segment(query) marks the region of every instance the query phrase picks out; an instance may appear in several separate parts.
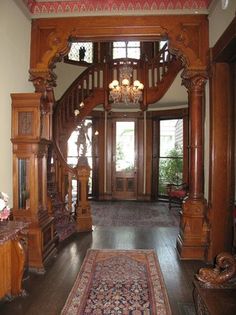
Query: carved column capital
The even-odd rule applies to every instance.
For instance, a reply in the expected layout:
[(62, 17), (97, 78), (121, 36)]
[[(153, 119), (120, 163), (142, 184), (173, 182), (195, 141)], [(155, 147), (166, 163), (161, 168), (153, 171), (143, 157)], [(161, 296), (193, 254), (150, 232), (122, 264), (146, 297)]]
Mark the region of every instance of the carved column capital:
[(56, 85), (56, 76), (54, 72), (52, 70), (48, 69), (30, 69), (30, 76), (29, 80), (33, 82), (35, 88), (35, 92), (45, 93), (46, 92), (49, 90), (52, 90)]
[(197, 71), (186, 70), (188, 71), (184, 71), (181, 76), (182, 78), (182, 85), (183, 85), (187, 88), (189, 92), (194, 91), (199, 92), (203, 92), (208, 78), (207, 72), (205, 71), (195, 72)]

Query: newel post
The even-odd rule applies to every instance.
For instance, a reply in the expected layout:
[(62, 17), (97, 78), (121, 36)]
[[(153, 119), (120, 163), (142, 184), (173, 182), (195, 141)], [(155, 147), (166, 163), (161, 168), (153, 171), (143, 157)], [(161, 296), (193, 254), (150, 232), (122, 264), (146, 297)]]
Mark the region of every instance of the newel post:
[(203, 120), (204, 91), (207, 78), (206, 73), (197, 73), (185, 72), (183, 75), (183, 83), (188, 90), (190, 115), (190, 143), (189, 147), (190, 151), (189, 189), (189, 197), (184, 201), (181, 213), (180, 230), (177, 240), (177, 249), (181, 259), (192, 259), (205, 260), (208, 244), (208, 238), (209, 230), (207, 220), (207, 204), (204, 197), (203, 188), (204, 175), (203, 168), (203, 139), (204, 135)]
[(76, 209), (76, 228), (77, 232), (83, 232), (92, 231), (92, 222), (91, 207), (88, 200), (88, 181), (90, 173), (90, 168), (87, 162), (83, 163), (88, 159), (85, 157), (80, 157), (76, 168), (77, 173), (79, 196)]

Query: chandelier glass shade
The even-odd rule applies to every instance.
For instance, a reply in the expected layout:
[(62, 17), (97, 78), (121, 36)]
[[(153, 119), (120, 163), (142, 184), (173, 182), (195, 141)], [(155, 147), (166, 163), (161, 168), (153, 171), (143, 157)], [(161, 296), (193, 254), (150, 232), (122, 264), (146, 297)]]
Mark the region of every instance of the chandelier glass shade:
[(109, 84), (110, 94), (110, 100), (114, 102), (115, 103), (126, 103), (124, 104), (133, 103), (139, 103), (141, 100), (142, 102), (144, 85), (138, 80), (134, 80), (133, 84), (131, 84), (132, 70), (132, 68), (124, 66), (120, 71), (120, 83), (118, 80), (114, 80)]

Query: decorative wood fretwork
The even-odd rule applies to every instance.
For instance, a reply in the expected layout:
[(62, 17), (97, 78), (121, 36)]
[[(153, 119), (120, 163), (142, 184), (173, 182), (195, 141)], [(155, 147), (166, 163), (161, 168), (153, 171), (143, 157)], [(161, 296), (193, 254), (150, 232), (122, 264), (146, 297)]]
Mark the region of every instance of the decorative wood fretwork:
[(147, 39), (168, 38), (171, 52), (181, 58), (184, 64), (188, 69), (205, 70), (207, 62), (206, 58), (208, 47), (208, 24), (207, 17), (203, 15), (193, 15), (191, 16), (133, 16), (131, 20), (120, 16), (113, 17), (105, 16), (72, 18), (38, 19), (33, 21), (32, 29), (31, 68), (31, 80), (33, 81), (37, 91), (45, 90), (47, 86), (51, 86), (55, 83), (55, 78), (52, 70), (55, 63), (68, 53), (70, 47), (69, 42), (69, 38), (76, 38), (93, 40), (97, 38), (106, 41), (110, 39), (122, 39), (125, 37), (131, 37)]

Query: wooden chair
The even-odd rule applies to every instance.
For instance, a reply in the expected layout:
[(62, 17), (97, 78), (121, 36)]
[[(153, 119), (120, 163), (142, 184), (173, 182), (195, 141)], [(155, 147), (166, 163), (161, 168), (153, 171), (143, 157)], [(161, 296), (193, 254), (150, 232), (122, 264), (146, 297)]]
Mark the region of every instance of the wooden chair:
[(188, 192), (188, 185), (185, 183), (177, 184), (173, 184), (171, 183), (166, 186), (169, 203), (169, 210), (171, 210), (171, 208), (176, 207), (180, 208), (185, 197), (187, 196)]

